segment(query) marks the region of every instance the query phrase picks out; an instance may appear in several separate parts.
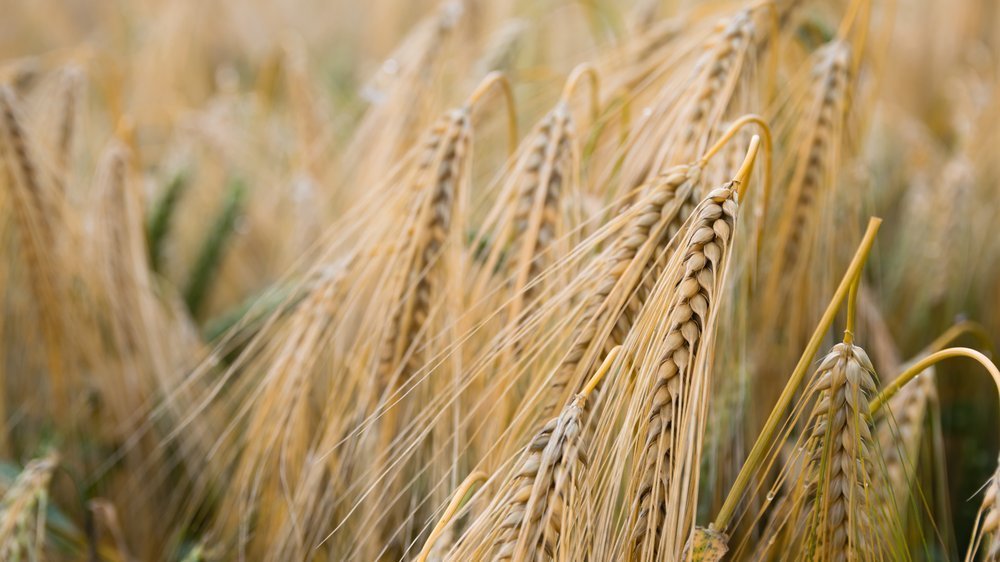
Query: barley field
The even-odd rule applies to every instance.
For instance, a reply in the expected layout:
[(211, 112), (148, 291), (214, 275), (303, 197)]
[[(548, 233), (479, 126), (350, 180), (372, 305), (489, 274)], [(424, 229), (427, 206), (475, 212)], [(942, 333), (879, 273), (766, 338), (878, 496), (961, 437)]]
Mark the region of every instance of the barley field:
[(975, 0), (0, 0), (0, 560), (113, 562), (306, 561), (522, 562), (915, 561), (1000, 562), (1000, 370), (993, 361), (1000, 332), (1000, 1)]

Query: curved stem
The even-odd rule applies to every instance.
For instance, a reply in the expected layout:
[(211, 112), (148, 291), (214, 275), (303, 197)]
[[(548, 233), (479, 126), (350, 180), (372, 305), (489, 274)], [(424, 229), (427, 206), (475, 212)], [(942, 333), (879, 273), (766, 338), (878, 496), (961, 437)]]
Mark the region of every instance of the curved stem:
[(458, 510), (462, 501), (473, 485), (486, 480), (487, 474), (482, 471), (475, 471), (468, 476), (457, 489), (452, 498), (444, 513), (435, 526), (417, 557), (415, 562), (426, 562), (427, 559), (435, 543), (440, 537)]
[(584, 78), (588, 79), (590, 87), (590, 110), (592, 122), (596, 122), (598, 120), (600, 108), (599, 101), (599, 77), (595, 68), (590, 63), (584, 63), (574, 68), (567, 80), (560, 97), (560, 101), (568, 103), (580, 81)]
[(717, 154), (735, 135), (741, 128), (749, 124), (756, 124), (761, 130), (760, 134), (764, 137), (765, 149), (770, 151), (772, 147), (772, 137), (771, 130), (768, 123), (762, 116), (755, 114), (746, 114), (733, 121), (732, 123), (714, 144), (709, 148), (699, 160), (702, 165)]
[(742, 201), (747, 188), (749, 175), (752, 171), (758, 151), (760, 143), (760, 136), (754, 135), (751, 139), (746, 156), (741, 166), (732, 180), (738, 184), (737, 193), (738, 200)]
[(958, 357), (966, 357), (978, 361), (992, 376), (997, 386), (998, 392), (1000, 398), (1000, 371), (992, 361), (980, 352), (969, 348), (955, 347), (938, 351), (927, 356), (918, 361), (895, 378), (891, 384), (881, 391), (877, 397), (870, 402), (869, 412), (873, 415), (907, 383), (928, 368), (943, 360)]
[(498, 71), (492, 71), (480, 83), (466, 101), (465, 106), (470, 108), (480, 101), (492, 87), (498, 86), (506, 104), (508, 121), (509, 153), (512, 154), (516, 151), (518, 139), (518, 132), (516, 104), (511, 85), (506, 75)]
[(866, 232), (845, 274), (790, 377), (750, 452), (713, 523), (713, 528), (725, 532), (729, 525), (736, 508), (750, 482), (751, 478), (764, 460), (771, 443), (780, 426), (785, 411), (791, 403), (822, 341), (824, 335), (833, 321), (855, 278), (859, 276), (873, 245), (875, 237), (882, 220), (873, 216), (869, 222)]
[(956, 340), (963, 335), (968, 334), (973, 335), (979, 342), (991, 355), (996, 354), (992, 341), (981, 324), (970, 320), (963, 320), (950, 327), (933, 341), (924, 348), (919, 355), (928, 355), (945, 348), (950, 343)]
[(764, 173), (764, 183), (763, 206), (765, 215), (761, 217), (762, 223), (766, 218), (766, 207), (770, 194), (772, 174), (773, 143), (771, 129), (764, 118), (756, 114), (748, 114), (742, 116), (732, 123), (726, 131), (712, 147), (700, 158), (698, 163), (702, 167), (730, 141), (741, 128), (749, 124), (754, 124), (759, 127), (766, 154)]

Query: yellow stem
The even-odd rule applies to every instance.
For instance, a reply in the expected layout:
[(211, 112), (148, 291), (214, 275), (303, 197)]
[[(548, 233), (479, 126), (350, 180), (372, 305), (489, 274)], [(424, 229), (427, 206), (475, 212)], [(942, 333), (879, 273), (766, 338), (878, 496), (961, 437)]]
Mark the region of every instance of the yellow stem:
[(471, 487), (480, 482), (486, 480), (487, 474), (482, 471), (476, 471), (469, 475), (457, 489), (452, 498), (444, 513), (435, 526), (416, 559), (416, 562), (426, 562), (427, 559), (435, 543), (440, 537), (461, 505), (462, 500), (464, 499)]
[(748, 182), (749, 176), (752, 171), (756, 158), (760, 143), (760, 136), (754, 135), (751, 139), (746, 156), (741, 166), (734, 177), (733, 181), (737, 183), (737, 192), (738, 200), (742, 202), (745, 193), (748, 186)]
[[(748, 114), (742, 116), (732, 123), (726, 131), (720, 138), (699, 160), (698, 164), (701, 168), (730, 141), (741, 128), (749, 124), (754, 124), (758, 126), (762, 137), (766, 154), (764, 173), (764, 210), (765, 214), (771, 188), (773, 147), (772, 135), (769, 125), (763, 117), (755, 114)], [(761, 219), (762, 223), (766, 218), (766, 214)]]
[(770, 37), (768, 37), (767, 82), (767, 86), (764, 99), (769, 103), (774, 101), (777, 80), (778, 62), (778, 54), (782, 52), (780, 45), (781, 38), (780, 27), (780, 17), (775, 0), (763, 0), (750, 5), (750, 10), (755, 11), (759, 9), (766, 9), (771, 23), (770, 31)]
[(611, 350), (597, 371), (586, 384), (578, 396), (587, 399), (592, 392), (600, 383), (610, 370), (614, 362), (616, 361), (622, 350), (622, 346), (618, 345)]
[(852, 0), (837, 32), (836, 37), (841, 40), (845, 39), (850, 30), (857, 18), (858, 13), (860, 10), (862, 3), (867, 3), (867, 0)]
[(627, 142), (631, 128), (632, 107), (630, 98), (627, 91), (622, 91), (621, 93), (622, 105), (620, 115), (621, 113), (620, 142), (625, 143)]
[(851, 285), (847, 303), (847, 318), (843, 341), (846, 344), (853, 344), (856, 321), (856, 310), (857, 296), (861, 275), (860, 269), (858, 273)]
[(727, 529), (735, 512), (736, 507), (748, 486), (751, 478), (759, 468), (781, 423), (785, 411), (791, 403), (822, 341), (824, 335), (832, 323), (852, 284), (864, 265), (873, 245), (875, 237), (882, 220), (873, 216), (869, 222), (866, 232), (845, 274), (782, 392), (727, 496), (713, 524), (713, 528), (723, 532)]
[(998, 390), (998, 397), (1000, 397), (1000, 371), (992, 361), (980, 352), (969, 348), (957, 347), (938, 351), (918, 361), (894, 379), (892, 383), (880, 392), (878, 396), (870, 403), (869, 412), (873, 415), (907, 383), (928, 368), (943, 360), (958, 357), (966, 357), (978, 361), (990, 374), (993, 378)]
[(511, 85), (506, 75), (498, 71), (492, 71), (480, 83), (466, 101), (465, 106), (470, 108), (480, 101), (492, 87), (498, 86), (506, 104), (508, 123), (509, 153), (512, 154), (516, 151), (518, 139), (516, 104)]
[(596, 122), (599, 116), (600, 107), (599, 100), (599, 77), (595, 68), (589, 62), (576, 66), (568, 78), (561, 95), (560, 101), (568, 104), (571, 97), (582, 78), (587, 78), (590, 84), (590, 110), (592, 122)]

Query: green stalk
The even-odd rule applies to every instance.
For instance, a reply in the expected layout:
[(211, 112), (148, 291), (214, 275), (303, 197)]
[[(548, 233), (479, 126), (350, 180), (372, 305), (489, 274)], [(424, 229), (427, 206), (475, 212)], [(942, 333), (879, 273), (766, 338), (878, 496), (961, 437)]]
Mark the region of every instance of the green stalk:
[(162, 272), (162, 263), (163, 247), (170, 230), (173, 216), (180, 200), (189, 185), (187, 173), (182, 172), (175, 175), (151, 212), (147, 226), (147, 243), (151, 270), (158, 273)]
[(232, 182), (224, 206), (205, 239), (186, 287), (184, 299), (191, 314), (197, 318), (201, 315), (207, 297), (219, 270), (226, 247), (234, 232), (236, 223), (243, 211), (246, 191), (243, 181), (237, 180)]
[[(213, 343), (239, 324), (241, 330), (256, 330), (260, 324), (284, 303), (292, 293), (288, 287), (270, 287), (205, 322), (202, 332), (204, 339)], [(291, 303), (299, 302), (300, 297), (296, 297)]]

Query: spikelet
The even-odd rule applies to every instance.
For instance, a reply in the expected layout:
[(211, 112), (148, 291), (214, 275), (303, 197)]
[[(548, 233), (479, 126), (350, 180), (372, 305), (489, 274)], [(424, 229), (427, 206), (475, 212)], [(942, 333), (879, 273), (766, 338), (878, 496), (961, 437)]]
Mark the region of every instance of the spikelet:
[(697, 527), (696, 528), (686, 549), (686, 558), (692, 562), (719, 562), (728, 550), (728, 538), (723, 534), (709, 528)]

